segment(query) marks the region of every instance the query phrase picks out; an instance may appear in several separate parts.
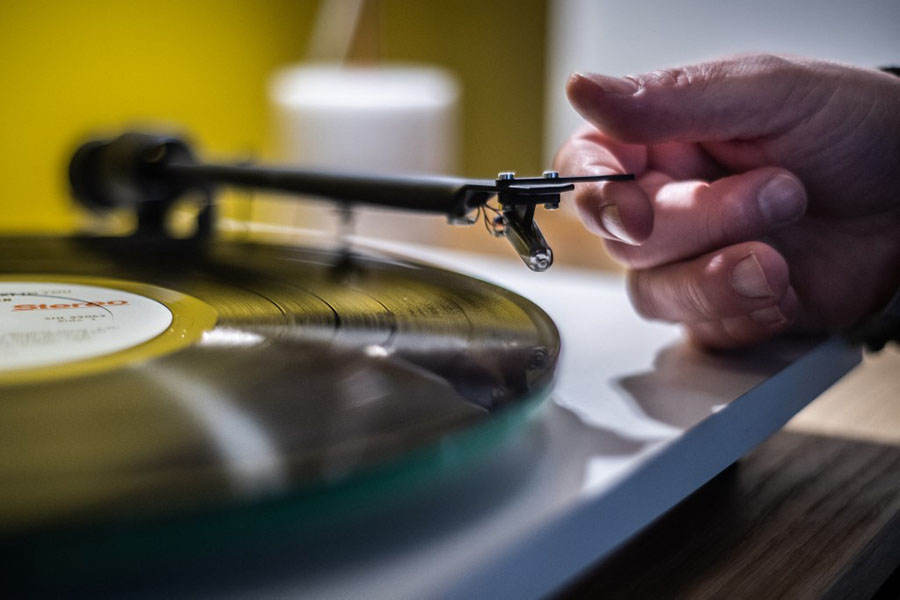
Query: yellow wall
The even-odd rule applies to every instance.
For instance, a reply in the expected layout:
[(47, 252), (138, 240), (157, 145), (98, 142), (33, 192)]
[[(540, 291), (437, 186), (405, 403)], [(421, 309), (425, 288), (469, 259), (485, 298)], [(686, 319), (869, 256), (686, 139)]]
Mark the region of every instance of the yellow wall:
[(314, 5), (270, 0), (247, 2), (157, 0), (153, 2), (56, 0), (0, 3), (0, 80), (4, 89), (0, 104), (0, 179), (2, 186), (3, 227), (19, 229), (68, 229), (75, 221), (66, 193), (64, 170), (70, 150), (82, 136), (97, 129), (111, 131), (123, 126), (152, 120), (182, 124), (210, 150), (255, 152), (262, 144), (266, 126), (264, 86), (267, 71), (300, 55)]
[[(72, 210), (66, 191), (65, 166), (75, 143), (92, 131), (110, 132), (131, 124), (168, 122), (190, 132), (206, 155), (258, 156), (265, 153), (268, 123), (264, 84), (273, 68), (302, 58), (317, 3), (270, 0), (156, 0), (152, 2), (115, 1), (5, 0), (0, 8), (0, 229), (69, 231), (79, 223), (79, 212)], [(458, 73), (463, 81), (464, 145), (463, 172), (473, 175), (490, 175), (500, 170), (540, 171), (544, 32), (544, 0), (485, 2), (476, 1), (384, 0), (374, 6), (381, 26), (380, 54), (382, 58), (439, 63)]]
[(541, 144), (543, 133), (545, 24), (545, 0), (468, 0), (382, 1), (383, 45), (387, 58), (402, 60), (421, 60), (446, 65), (463, 79), (463, 171), (469, 176), (492, 177), (502, 170), (513, 170), (523, 174), (539, 172), (550, 165), (542, 165)]

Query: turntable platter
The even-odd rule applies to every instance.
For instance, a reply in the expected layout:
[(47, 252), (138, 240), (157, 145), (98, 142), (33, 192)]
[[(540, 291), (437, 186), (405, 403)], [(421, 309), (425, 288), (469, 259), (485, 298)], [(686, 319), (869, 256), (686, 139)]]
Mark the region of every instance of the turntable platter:
[(133, 238), (0, 238), (0, 488), (0, 530), (16, 535), (57, 528), (237, 506), (340, 489), (428, 463), (428, 471), (446, 459), (453, 441), (473, 449), (518, 418), (547, 395), (560, 349), (557, 331), (545, 313), (526, 300), (490, 284), (446, 271), (401, 261), (282, 246), (232, 242), (140, 242)]

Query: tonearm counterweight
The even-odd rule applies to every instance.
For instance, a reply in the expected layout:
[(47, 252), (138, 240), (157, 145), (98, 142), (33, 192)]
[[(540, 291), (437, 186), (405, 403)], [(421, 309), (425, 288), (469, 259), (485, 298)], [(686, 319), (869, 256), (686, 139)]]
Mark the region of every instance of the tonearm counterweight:
[[(576, 183), (583, 182), (632, 180), (635, 176), (627, 174), (563, 177), (549, 170), (540, 177), (518, 178), (511, 172), (500, 173), (495, 180), (422, 175), (391, 175), (335, 172), (241, 164), (212, 164), (198, 161), (186, 142), (176, 137), (130, 132), (110, 140), (96, 140), (85, 143), (74, 154), (69, 167), (69, 175), (74, 197), (95, 211), (119, 207), (133, 207), (138, 213), (138, 235), (165, 235), (165, 219), (177, 200), (187, 192), (203, 191), (210, 200), (198, 219), (197, 236), (208, 235), (211, 227), (213, 204), (211, 200), (214, 187), (225, 185), (310, 195), (350, 205), (360, 204), (445, 215), (453, 224), (473, 224), (484, 210), (494, 210), (496, 214), (490, 224), (492, 234), (506, 237), (529, 268), (535, 271), (545, 271), (552, 263), (552, 252), (534, 219), (536, 206), (558, 207), (562, 193), (573, 190)], [(488, 204), (495, 196), (499, 207), (492, 207)]]

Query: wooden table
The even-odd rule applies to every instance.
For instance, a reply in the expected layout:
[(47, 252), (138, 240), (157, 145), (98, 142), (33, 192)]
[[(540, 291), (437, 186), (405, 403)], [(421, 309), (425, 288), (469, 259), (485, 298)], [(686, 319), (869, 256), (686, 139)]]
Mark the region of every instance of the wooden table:
[(720, 476), (710, 482), (559, 595), (563, 598), (866, 598), (878, 593), (879, 598), (900, 598), (897, 569), (900, 564), (900, 354), (895, 347), (873, 356), (791, 420), (789, 424)]

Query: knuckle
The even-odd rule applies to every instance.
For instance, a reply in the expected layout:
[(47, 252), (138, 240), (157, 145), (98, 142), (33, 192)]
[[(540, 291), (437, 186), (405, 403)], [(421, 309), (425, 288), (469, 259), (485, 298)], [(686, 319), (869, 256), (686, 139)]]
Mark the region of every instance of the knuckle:
[(672, 67), (670, 68), (661, 69), (651, 72), (649, 78), (650, 82), (659, 85), (664, 85), (668, 87), (679, 87), (689, 85), (692, 79), (688, 69), (684, 67)]
[(758, 53), (747, 56), (744, 61), (748, 67), (758, 71), (764, 71), (768, 72), (780, 70), (793, 67), (793, 63), (785, 57), (771, 53)]
[(711, 76), (715, 76), (717, 72), (716, 66), (711, 63), (665, 68), (656, 70), (646, 75), (640, 83), (646, 87), (687, 88), (706, 84)]
[(801, 66), (798, 62), (781, 55), (770, 53), (753, 53), (749, 54), (739, 54), (716, 64), (721, 71), (733, 74), (752, 75), (765, 75), (775, 73), (784, 73), (795, 72)]
[(730, 75), (731, 68), (728, 64), (721, 62), (707, 62), (691, 65), (659, 69), (649, 74), (647, 83), (677, 88), (696, 87), (705, 87), (714, 82)]

